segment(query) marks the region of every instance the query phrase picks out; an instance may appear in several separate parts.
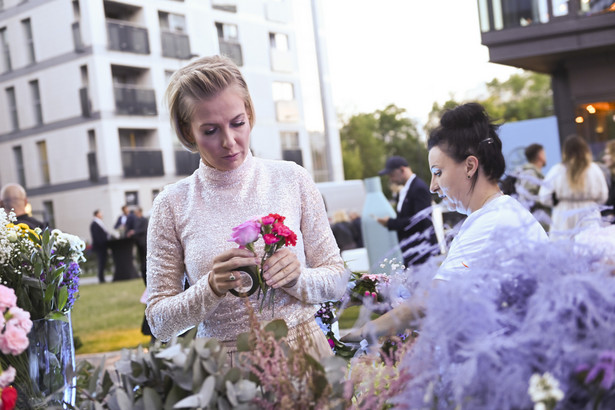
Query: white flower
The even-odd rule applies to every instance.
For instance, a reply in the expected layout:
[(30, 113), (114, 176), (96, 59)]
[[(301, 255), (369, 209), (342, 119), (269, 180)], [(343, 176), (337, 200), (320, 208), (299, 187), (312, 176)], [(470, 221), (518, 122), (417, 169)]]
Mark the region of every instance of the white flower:
[(18, 238), (17, 233), (13, 230), (9, 230), (7, 233), (7, 238), (10, 242), (14, 243), (17, 242)]
[(539, 408), (535, 406), (535, 410), (540, 409), (546, 409), (545, 401), (553, 400), (553, 401), (558, 402), (564, 398), (564, 392), (560, 389), (558, 380), (554, 377), (549, 372), (545, 372), (542, 376), (538, 374), (533, 374), (529, 381), (528, 393), (534, 403), (545, 405), (545, 407), (541, 407)]

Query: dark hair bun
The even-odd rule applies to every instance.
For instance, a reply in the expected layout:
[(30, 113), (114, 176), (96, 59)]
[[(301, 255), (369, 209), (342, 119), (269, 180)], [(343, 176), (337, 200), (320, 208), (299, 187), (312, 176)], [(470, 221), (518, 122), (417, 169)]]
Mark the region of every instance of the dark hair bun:
[(454, 109), (449, 110), (444, 113), (441, 119), (441, 125), (445, 128), (464, 128), (473, 127), (477, 124), (485, 123), (489, 123), (489, 119), (488, 115), (484, 109), (483, 106), (477, 103), (468, 103), (459, 106)]

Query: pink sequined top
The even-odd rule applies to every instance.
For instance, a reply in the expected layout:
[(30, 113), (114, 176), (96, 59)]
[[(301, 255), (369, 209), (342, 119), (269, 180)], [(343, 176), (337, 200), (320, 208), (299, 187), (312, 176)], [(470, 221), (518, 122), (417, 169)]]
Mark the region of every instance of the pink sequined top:
[[(278, 288), (275, 293), (275, 317), (284, 319), (290, 328), (312, 319), (317, 309), (314, 305), (326, 301), (340, 299), (346, 288), (348, 274), (330, 228), (322, 198), (308, 172), (292, 162), (257, 159), (248, 154), (243, 164), (233, 171), (220, 171), (206, 165), (201, 161), (199, 169), (190, 176), (165, 188), (154, 201), (148, 228), (147, 279), (148, 301), (146, 313), (152, 332), (156, 338), (165, 341), (198, 323), (198, 337), (213, 337), (221, 341), (234, 342), (239, 334), (249, 330), (248, 317), (245, 301), (228, 293), (221, 297), (215, 295), (208, 283), (208, 273), (212, 267), (214, 257), (227, 249), (238, 246), (230, 241), (232, 228), (251, 218), (276, 213), (286, 217), (285, 224), (297, 234), (297, 246), (288, 248), (296, 253), (303, 269), (296, 284), (289, 288)], [(257, 292), (248, 298), (259, 320), (272, 320), (272, 311), (265, 306), (260, 314)], [(184, 273), (187, 277), (191, 287), (183, 290)], [(262, 239), (257, 242), (257, 252), (262, 251), (263, 243)]]

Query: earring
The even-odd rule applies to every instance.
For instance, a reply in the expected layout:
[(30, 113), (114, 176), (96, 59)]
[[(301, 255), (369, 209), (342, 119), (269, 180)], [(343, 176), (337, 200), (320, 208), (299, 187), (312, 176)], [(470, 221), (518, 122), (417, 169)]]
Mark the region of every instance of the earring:
[(467, 178), (470, 179), (471, 177), (471, 175), (467, 175)]

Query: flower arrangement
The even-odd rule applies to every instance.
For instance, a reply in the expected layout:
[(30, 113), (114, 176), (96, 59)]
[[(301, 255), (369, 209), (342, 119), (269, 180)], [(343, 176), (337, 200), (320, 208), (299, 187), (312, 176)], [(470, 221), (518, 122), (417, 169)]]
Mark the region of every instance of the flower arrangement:
[(386, 274), (369, 274), (358, 272), (352, 272), (350, 279), (351, 285), (349, 295), (351, 303), (356, 303), (361, 304), (368, 300), (369, 300), (373, 303), (381, 303), (385, 301), (385, 299), (382, 293), (385, 287), (388, 285), (389, 279)]
[[(25, 351), (28, 346), (29, 342), (27, 335), (30, 331), (32, 327), (32, 322), (29, 313), (18, 307), (17, 306), (17, 298), (13, 289), (0, 285), (0, 326), (3, 330), (0, 333), (0, 350), (3, 354), (0, 358), (0, 409), (7, 410), (12, 410), (15, 406), (17, 401), (18, 393), (17, 389), (10, 385), (17, 380), (28, 379), (28, 373), (22, 366), (23, 357), (19, 356)], [(18, 375), (16, 367), (21, 369)], [(23, 391), (22, 394), (28, 394), (28, 391)]]
[(254, 275), (258, 285), (258, 294), (257, 299), (260, 299), (262, 291), (262, 297), (260, 308), (261, 312), (269, 292), (269, 299), (268, 303), (273, 311), (274, 304), (275, 289), (271, 289), (264, 280), (262, 274), (264, 263), (271, 256), (280, 248), (284, 246), (296, 246), (297, 235), (284, 224), (285, 217), (277, 214), (268, 214), (267, 216), (251, 219), (237, 226), (232, 229), (232, 237), (229, 241), (237, 243), (240, 247), (248, 249), (256, 254), (255, 243), (261, 236), (264, 242), (264, 253), (261, 258), (260, 266), (257, 266)]
[(4, 210), (0, 210), (0, 279), (2, 284), (15, 290), (19, 306), (30, 313), (32, 319), (50, 319), (67, 321), (67, 315), (78, 296), (79, 277), (81, 273), (80, 263), (85, 261), (83, 254), (85, 247), (84, 241), (77, 237), (57, 230), (33, 230), (24, 224), (15, 224), (15, 216), (12, 212), (7, 215)]

